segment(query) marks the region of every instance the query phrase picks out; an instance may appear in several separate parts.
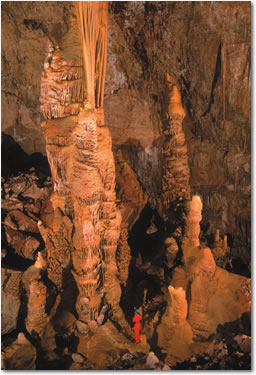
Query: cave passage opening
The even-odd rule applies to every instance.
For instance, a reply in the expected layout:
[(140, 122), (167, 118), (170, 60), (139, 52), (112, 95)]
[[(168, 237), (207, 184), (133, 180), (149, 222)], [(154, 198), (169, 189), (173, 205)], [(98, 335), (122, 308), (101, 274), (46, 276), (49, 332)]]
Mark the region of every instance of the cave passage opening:
[[(163, 295), (162, 288), (165, 281), (165, 274), (166, 268), (164, 260), (164, 241), (165, 235), (164, 222), (155, 210), (151, 206), (148, 202), (141, 213), (139, 218), (131, 229), (128, 234), (128, 243), (131, 250), (131, 260), (128, 273), (128, 278), (126, 286), (122, 286), (122, 293), (120, 305), (123, 310), (127, 320), (131, 325), (135, 307), (141, 308), (141, 312), (144, 314), (146, 307), (150, 305), (153, 300), (160, 297), (159, 302), (161, 305)], [(154, 314), (156, 307), (154, 304)], [(150, 316), (150, 308), (148, 312)]]

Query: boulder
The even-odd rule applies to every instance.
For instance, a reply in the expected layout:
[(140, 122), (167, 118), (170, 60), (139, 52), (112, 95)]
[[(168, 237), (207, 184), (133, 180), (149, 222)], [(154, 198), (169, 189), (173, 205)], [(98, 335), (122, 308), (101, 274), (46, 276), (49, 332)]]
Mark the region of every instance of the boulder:
[(31, 218), (26, 215), (22, 212), (18, 210), (13, 210), (9, 212), (4, 221), (5, 225), (9, 225), (12, 229), (17, 230), (38, 233), (38, 231), (37, 222)]
[(82, 334), (83, 335), (88, 335), (89, 332), (90, 330), (89, 325), (79, 320), (77, 320), (76, 323), (76, 325), (78, 332)]
[(165, 363), (162, 369), (163, 370), (165, 370), (168, 371), (172, 369), (166, 364)]
[(75, 362), (79, 363), (83, 363), (86, 359), (84, 356), (78, 353), (73, 353), (72, 356), (72, 360)]
[(234, 337), (234, 339), (238, 344), (240, 348), (243, 353), (250, 353), (251, 351), (251, 337), (250, 337), (246, 335), (238, 335)]
[(155, 354), (153, 353), (155, 352), (150, 352), (147, 357), (146, 362), (147, 367), (150, 369), (154, 369), (159, 362), (159, 360)]
[(40, 245), (40, 242), (35, 238), (29, 235), (26, 235), (18, 231), (11, 229), (11, 227), (7, 226), (5, 226), (5, 232), (8, 243), (11, 245), (14, 250), (16, 254), (24, 258), (30, 259), (34, 260), (34, 255)]

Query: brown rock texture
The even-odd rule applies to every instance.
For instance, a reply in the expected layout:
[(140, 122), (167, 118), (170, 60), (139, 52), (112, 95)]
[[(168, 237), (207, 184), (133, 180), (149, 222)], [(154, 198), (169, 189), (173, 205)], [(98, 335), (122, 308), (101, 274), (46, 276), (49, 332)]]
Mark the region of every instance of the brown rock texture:
[[(105, 92), (105, 110), (106, 122), (109, 126), (115, 149), (123, 148), (126, 152), (125, 158), (139, 178), (142, 187), (146, 190), (151, 205), (161, 211), (159, 200), (161, 192), (162, 158), (164, 116), (168, 91), (165, 84), (167, 72), (180, 91), (186, 116), (183, 122), (190, 174), (191, 191), (202, 196), (204, 204), (204, 234), (208, 239), (220, 226), (221, 235), (228, 234), (228, 241), (234, 256), (250, 264), (250, 98), (251, 78), (250, 55), (250, 2), (225, 3), (201, 3), (161, 2), (111, 2), (109, 6), (108, 49)], [(2, 9), (3, 40), (2, 47), (3, 90), (2, 101), (2, 130), (13, 136), (28, 154), (37, 151), (45, 153), (45, 142), (40, 129), (40, 78), (49, 49), (49, 45), (63, 53), (67, 30), (71, 30), (74, 19), (67, 16), (76, 12), (70, 2), (53, 2), (49, 3), (23, 2), (19, 7), (17, 2), (4, 2)], [(80, 84), (80, 100), (69, 101), (83, 73), (82, 64), (78, 64), (77, 71), (69, 65), (69, 83), (61, 79), (63, 67), (59, 66), (58, 91), (62, 99), (53, 99), (59, 111), (76, 114), (85, 94)], [(66, 89), (70, 86), (69, 95)]]
[[(250, 117), (250, 89), (251, 85), (250, 60), (250, 3), (216, 3), (199, 5), (199, 3), (142, 3), (130, 2), (122, 5), (117, 3), (111, 3), (110, 24), (109, 64), (106, 85), (106, 119), (111, 118), (110, 127), (114, 146), (124, 148), (127, 152), (127, 159), (140, 179), (141, 184), (147, 191), (150, 203), (158, 207), (155, 197), (160, 195), (161, 186), (156, 183), (162, 180), (155, 165), (162, 165), (161, 150), (163, 146), (164, 116), (168, 91), (165, 84), (167, 72), (180, 91), (186, 116), (182, 124), (186, 142), (191, 190), (193, 194), (200, 194), (204, 204), (203, 224), (205, 237), (209, 238), (219, 227), (222, 237), (228, 233), (228, 241), (232, 248), (233, 256), (245, 260), (250, 258), (250, 222), (249, 218), (250, 206)], [(132, 136), (129, 129), (120, 136), (119, 118), (115, 121), (111, 111), (111, 103), (122, 103), (122, 111), (128, 112), (131, 106), (131, 128), (136, 120), (137, 130)], [(136, 106), (129, 103), (132, 94), (134, 104), (140, 99), (143, 104), (142, 111), (136, 110)], [(147, 173), (147, 167), (150, 163), (152, 172)], [(243, 93), (243, 99), (238, 100), (239, 92)], [(153, 133), (153, 140), (149, 138)], [(148, 138), (148, 142), (143, 141)]]
[(26, 1), (20, 4), (9, 2), (3, 3), (2, 12), (3, 22), (2, 29), (5, 33), (2, 46), (3, 47), (2, 62), (5, 73), (2, 82), (2, 104), (6, 109), (2, 114), (2, 130), (13, 137), (22, 147), (27, 153), (40, 152), (45, 153), (45, 144), (40, 126), (40, 105), (39, 101), (40, 95), (40, 82), (42, 69), (49, 42), (56, 44), (61, 42), (63, 34), (67, 32), (68, 27), (66, 15), (71, 3), (67, 3), (60, 6), (58, 2), (49, 3), (47, 7), (42, 3), (33, 3)]
[(23, 333), (19, 333), (17, 339), (9, 346), (5, 350), (3, 354), (4, 360), (4, 368), (7, 370), (18, 370), (22, 369), (27, 370), (36, 370), (36, 348), (28, 341)]
[(12, 252), (17, 255), (23, 258), (33, 260), (41, 244), (41, 240), (37, 226), (37, 222), (42, 215), (43, 218), (45, 209), (44, 206), (52, 191), (52, 182), (50, 177), (44, 180), (39, 178), (34, 168), (27, 172), (22, 172), (15, 176), (11, 176), (3, 180), (1, 188), (2, 193), (3, 237), (3, 246), (6, 251), (5, 257), (11, 257)]
[[(228, 350), (208, 347), (213, 335), (218, 338), (220, 325), (238, 322), (251, 310), (251, 279), (240, 275), (249, 275), (251, 258), (250, 199), (251, 189), (250, 172), (251, 6), (249, 2), (150, 2), (146, 1), (114, 2), (5, 2), (2, 7), (2, 125), (5, 160), (2, 184), (2, 255), (4, 267), (2, 281), (4, 334), (16, 329), (21, 300), (27, 311), (24, 321), (27, 332), (39, 343), (39, 352), (22, 336), (5, 349), (4, 366), (8, 369), (28, 369), (63, 366), (70, 369), (142, 369), (147, 368), (146, 355), (158, 347), (170, 367), (206, 349), (224, 365)], [(47, 155), (52, 177), (45, 179), (38, 168), (14, 174), (16, 152), (10, 147), (16, 143), (22, 147), (17, 155), (17, 171), (21, 165), (19, 157), (22, 153), (27, 164), (39, 153)], [(122, 334), (131, 335), (130, 316), (135, 305), (140, 306), (143, 317), (141, 344), (136, 347)], [(19, 288), (21, 273), (10, 269), (10, 264), (26, 270), (22, 277), (25, 294), (23, 301)], [(250, 339), (239, 342), (247, 354), (250, 350)], [(11, 314), (7, 311), (11, 303), (16, 305)], [(141, 357), (138, 364), (133, 358), (134, 353)], [(162, 368), (165, 363), (160, 362), (155, 368)], [(37, 256), (34, 266), (28, 267)], [(152, 216), (145, 218), (144, 211)]]
[(120, 279), (122, 284), (126, 284), (131, 257), (131, 250), (128, 244), (128, 233), (138, 219), (141, 212), (147, 201), (147, 197), (142, 188), (135, 173), (130, 166), (124, 159), (120, 150), (119, 151), (116, 156), (116, 187), (118, 207), (122, 217), (121, 230), (120, 237), (118, 241), (117, 256), (117, 265)]
[(71, 232), (73, 227), (71, 222), (68, 217), (63, 215), (61, 211), (57, 208), (55, 211), (54, 219), (49, 226), (45, 227), (41, 221), (39, 221), (38, 225), (41, 235), (44, 240), (47, 251), (48, 269), (48, 276), (50, 280), (52, 280), (59, 290), (61, 289), (63, 284), (65, 285), (65, 273), (66, 269), (70, 266), (71, 258)]
[(22, 272), (9, 269), (3, 267), (1, 270), (1, 330), (2, 334), (5, 334), (16, 329), (17, 327), (17, 323), (19, 311), (21, 305), (20, 296), (20, 284), (22, 276)]

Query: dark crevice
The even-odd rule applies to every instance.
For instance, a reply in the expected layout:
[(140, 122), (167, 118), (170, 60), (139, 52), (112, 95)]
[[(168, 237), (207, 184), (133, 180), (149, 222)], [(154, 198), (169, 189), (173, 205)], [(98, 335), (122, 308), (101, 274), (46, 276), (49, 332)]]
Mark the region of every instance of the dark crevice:
[(48, 36), (48, 30), (46, 26), (39, 22), (35, 20), (31, 19), (24, 19), (24, 24), (28, 30), (37, 30), (41, 29), (42, 30), (44, 34)]
[(189, 310), (191, 299), (191, 281), (189, 281), (186, 292), (186, 298), (188, 306), (186, 321), (187, 320), (189, 319)]
[(221, 57), (222, 43), (220, 43), (219, 46), (217, 54), (216, 64), (215, 73), (213, 79), (211, 91), (210, 99), (208, 107), (201, 117), (204, 117), (210, 112), (212, 104), (214, 104), (214, 91), (217, 83), (221, 75)]

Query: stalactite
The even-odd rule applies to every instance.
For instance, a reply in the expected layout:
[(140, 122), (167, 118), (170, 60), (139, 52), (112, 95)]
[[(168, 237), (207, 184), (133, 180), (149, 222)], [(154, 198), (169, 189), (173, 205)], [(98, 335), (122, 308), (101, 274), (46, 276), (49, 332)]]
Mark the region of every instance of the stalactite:
[(76, 4), (79, 23), (79, 34), (81, 42), (83, 54), (83, 58), (87, 91), (87, 100), (91, 107), (94, 108), (103, 107), (104, 91), (106, 67), (107, 55), (107, 42), (108, 6), (107, 2), (101, 2), (79, 1), (74, 4)]

